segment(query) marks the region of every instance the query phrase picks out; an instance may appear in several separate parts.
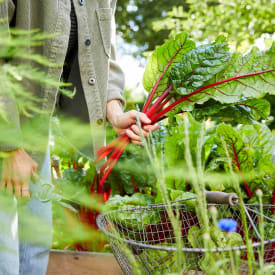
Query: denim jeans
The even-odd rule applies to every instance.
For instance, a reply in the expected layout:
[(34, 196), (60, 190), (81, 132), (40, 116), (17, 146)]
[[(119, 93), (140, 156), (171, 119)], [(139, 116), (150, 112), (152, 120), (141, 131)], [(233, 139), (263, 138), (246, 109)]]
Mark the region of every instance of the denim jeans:
[[(39, 200), (34, 198), (36, 193), (41, 186), (41, 182), (39, 180), (34, 184), (30, 182), (30, 188), (32, 192), (32, 198), (28, 203), (22, 206), (19, 206), (16, 199), (12, 197), (2, 199), (0, 196), (0, 275), (42, 275), (46, 274), (52, 235), (51, 234), (52, 221), (51, 204), (50, 202), (42, 202)], [(51, 183), (50, 157), (49, 151), (47, 152), (39, 178)]]

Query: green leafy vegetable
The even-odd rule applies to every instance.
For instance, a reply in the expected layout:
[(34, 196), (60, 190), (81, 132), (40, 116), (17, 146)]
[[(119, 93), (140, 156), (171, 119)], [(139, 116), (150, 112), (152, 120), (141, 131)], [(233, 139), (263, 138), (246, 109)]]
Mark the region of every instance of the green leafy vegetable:
[[(144, 76), (144, 86), (150, 93), (142, 111), (150, 118), (152, 123), (160, 121), (166, 118), (168, 112), (175, 114), (199, 108), (202, 104), (206, 104), (210, 100), (216, 104), (232, 104), (223, 108), (229, 113), (236, 109), (239, 115), (237, 119), (242, 120), (242, 114), (246, 113), (247, 119), (251, 121), (252, 118), (258, 119), (267, 117), (269, 113), (268, 105), (266, 101), (256, 101), (253, 99), (260, 99), (267, 94), (275, 94), (274, 90), (275, 82), (274, 74), (275, 68), (275, 44), (267, 51), (260, 51), (254, 47), (247, 55), (243, 56), (238, 52), (230, 53), (225, 38), (222, 36), (218, 37), (214, 43), (201, 46), (195, 47), (193, 42), (186, 39), (187, 35), (183, 33), (176, 36), (176, 38), (168, 41), (164, 44), (155, 50), (147, 64)], [(101, 160), (110, 154), (110, 158), (106, 161), (101, 170), (102, 174), (100, 185), (103, 185), (106, 179), (123, 152), (130, 140), (128, 136), (124, 134), (105, 147), (99, 150), (98, 155), (98, 160)], [(241, 159), (243, 153), (249, 158), (249, 149), (244, 149), (241, 153), (235, 152)], [(222, 107), (217, 106), (213, 114), (223, 111)], [(240, 173), (242, 169), (241, 164), (237, 162), (236, 156), (235, 161)], [(252, 195), (247, 184), (245, 183), (246, 188), (250, 198)], [(252, 116), (247, 110), (251, 110)], [(250, 162), (247, 160), (246, 165)]]
[(161, 46), (157, 47), (153, 53), (148, 60), (143, 78), (143, 85), (146, 91), (151, 92), (155, 88), (155, 92), (161, 92), (167, 88), (169, 81), (168, 74), (173, 66), (182, 59), (182, 58), (186, 53), (195, 48), (195, 43), (192, 41), (187, 39), (187, 33), (181, 33), (176, 36), (175, 39), (171, 39), (166, 42)]
[[(131, 208), (142, 206), (146, 206), (153, 203), (153, 197), (149, 195), (137, 193), (132, 196), (123, 196), (116, 195), (112, 197), (106, 202), (105, 207), (105, 211), (120, 210), (113, 213), (113, 220), (122, 224), (130, 228), (134, 228), (143, 229), (147, 225), (158, 223), (160, 219), (160, 217), (156, 212), (152, 211), (142, 211), (138, 212), (134, 211), (131, 211)], [(124, 209), (128, 211), (120, 211)]]

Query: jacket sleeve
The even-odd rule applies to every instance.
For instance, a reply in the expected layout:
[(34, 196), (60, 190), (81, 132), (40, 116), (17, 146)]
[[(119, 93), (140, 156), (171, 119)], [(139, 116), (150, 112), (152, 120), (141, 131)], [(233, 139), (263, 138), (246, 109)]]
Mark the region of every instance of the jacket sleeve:
[[(121, 68), (118, 64), (116, 58), (116, 42), (115, 21), (114, 16), (113, 14), (112, 27), (111, 49), (111, 51), (109, 64), (109, 68), (108, 89), (108, 93), (107, 100), (117, 99), (121, 102), (123, 109), (125, 106), (125, 100), (123, 97), (124, 88), (125, 84), (124, 78), (124, 74)], [(115, 11), (115, 5), (116, 1), (112, 1), (112, 7)]]
[[(0, 116), (0, 151), (11, 151), (20, 148), (22, 144), (22, 135), (20, 127), (20, 123), (19, 114), (17, 106), (11, 97), (7, 96), (7, 91), (3, 91), (6, 88), (4, 82), (0, 86), (0, 107), (1, 113), (5, 115)], [(5, 0), (0, 2), (0, 14), (1, 22), (0, 20), (1, 35), (9, 35), (9, 24), (13, 17), (15, 8), (13, 0)], [(4, 60), (0, 60), (0, 66), (4, 66)]]

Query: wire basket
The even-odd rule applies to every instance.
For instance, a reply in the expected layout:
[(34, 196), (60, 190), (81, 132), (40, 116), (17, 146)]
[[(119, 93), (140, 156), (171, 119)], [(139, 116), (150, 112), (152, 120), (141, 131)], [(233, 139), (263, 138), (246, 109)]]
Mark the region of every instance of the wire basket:
[[(177, 271), (176, 256), (176, 248), (174, 231), (166, 210), (168, 205), (161, 204), (139, 207), (116, 211), (112, 211), (98, 216), (97, 221), (98, 227), (104, 232), (107, 237), (113, 252), (124, 273), (128, 275), (134, 274), (133, 269), (123, 247), (127, 246), (134, 256), (142, 275), (143, 274), (169, 274)], [(208, 204), (208, 207), (215, 206), (218, 211), (218, 219), (231, 218), (238, 222), (237, 232), (240, 234), (242, 243), (236, 246), (220, 245), (210, 249), (205, 249), (202, 241), (197, 236), (193, 236), (196, 241), (196, 247), (192, 247), (190, 243), (190, 235), (189, 230), (195, 226), (201, 228), (194, 208), (188, 206), (183, 201), (179, 202), (172, 202), (172, 209), (178, 214), (181, 221), (181, 228), (183, 248), (182, 249), (182, 266), (183, 274), (204, 274), (205, 264), (207, 260), (206, 255), (211, 252), (213, 257), (218, 261), (221, 255), (228, 259), (231, 252), (231, 258), (238, 253), (242, 259), (239, 268), (240, 274), (248, 274), (247, 255), (247, 248), (245, 244), (243, 227), (240, 212), (238, 206), (215, 204)], [(275, 263), (275, 220), (271, 218), (274, 205), (263, 205), (264, 221), (264, 263)], [(257, 264), (261, 243), (259, 231), (259, 222), (261, 218), (259, 205), (255, 204), (247, 204), (245, 208), (247, 220), (249, 236), (253, 243), (252, 245), (255, 259), (254, 268)]]

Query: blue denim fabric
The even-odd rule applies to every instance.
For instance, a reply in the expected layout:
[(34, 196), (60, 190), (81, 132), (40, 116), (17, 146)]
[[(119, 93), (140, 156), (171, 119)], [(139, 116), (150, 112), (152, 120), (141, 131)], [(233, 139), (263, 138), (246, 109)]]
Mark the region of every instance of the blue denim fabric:
[[(6, 206), (0, 203), (0, 275), (45, 275), (47, 269), (49, 254), (49, 250), (51, 246), (51, 231), (52, 223), (51, 202), (42, 202), (37, 199), (33, 198), (41, 186), (41, 182), (37, 181), (35, 184), (31, 183), (30, 188), (32, 192), (32, 199), (23, 207), (17, 207), (17, 202), (15, 198), (10, 198), (8, 203), (5, 201)], [(50, 159), (50, 155), (48, 151), (39, 177), (44, 181), (51, 182)], [(5, 207), (3, 212), (3, 207)]]

